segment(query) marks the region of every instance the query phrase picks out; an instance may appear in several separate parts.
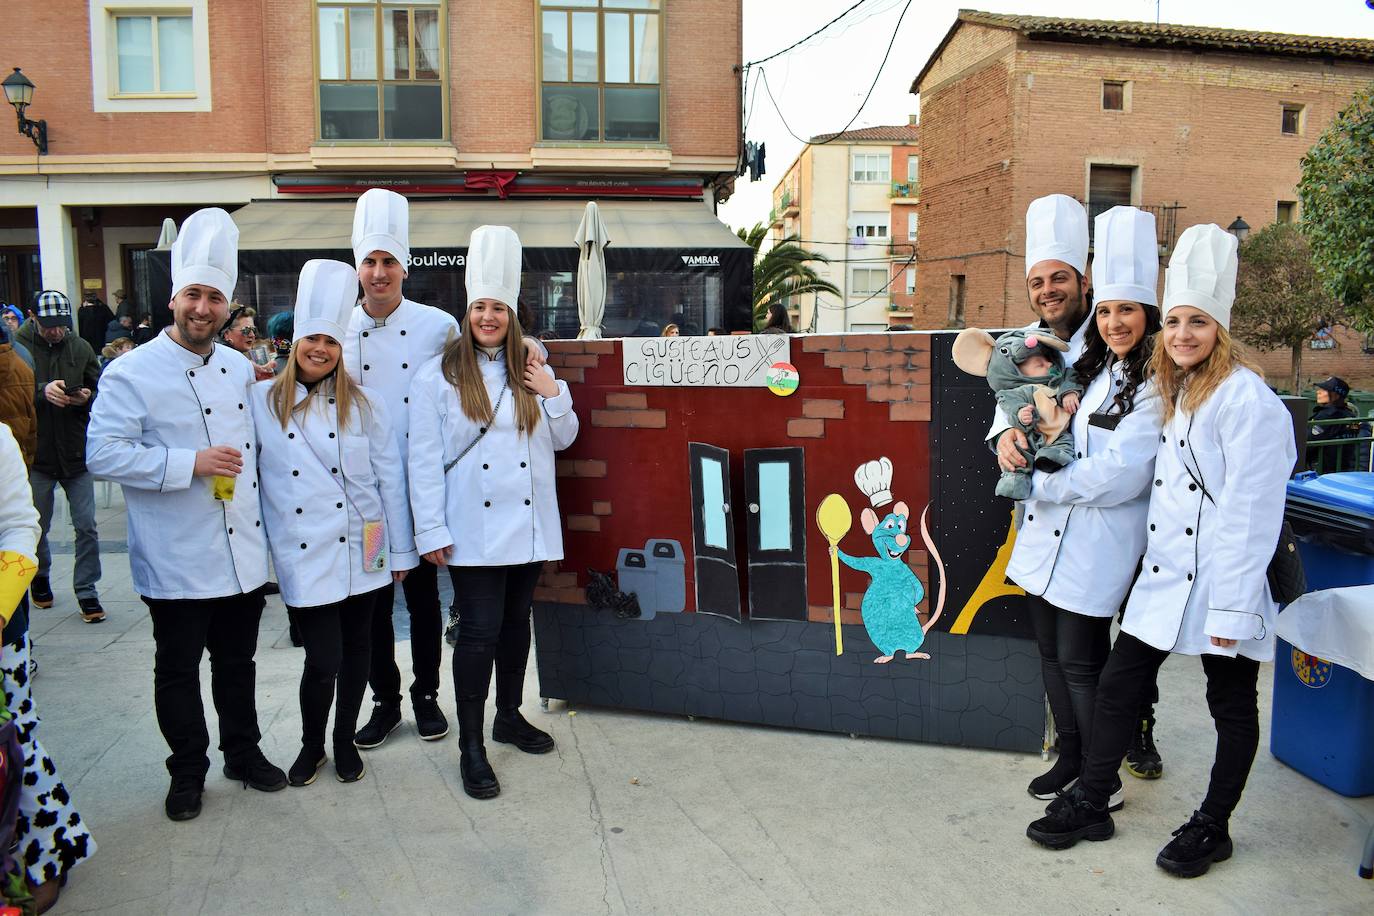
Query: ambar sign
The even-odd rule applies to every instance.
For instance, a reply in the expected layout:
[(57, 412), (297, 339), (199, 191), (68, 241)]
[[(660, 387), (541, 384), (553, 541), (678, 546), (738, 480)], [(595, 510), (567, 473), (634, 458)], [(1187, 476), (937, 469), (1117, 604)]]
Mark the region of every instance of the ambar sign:
[(680, 255), (683, 264), (689, 267), (720, 267), (720, 259), (719, 255)]

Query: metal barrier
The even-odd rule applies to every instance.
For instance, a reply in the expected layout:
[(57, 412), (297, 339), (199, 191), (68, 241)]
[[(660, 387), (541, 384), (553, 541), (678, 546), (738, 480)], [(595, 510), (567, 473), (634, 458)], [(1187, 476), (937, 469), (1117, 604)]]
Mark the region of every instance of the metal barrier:
[(1315, 461), (1309, 462), (1310, 468), (1320, 474), (1342, 471), (1365, 471), (1374, 470), (1374, 463), (1372, 463), (1374, 435), (1369, 434), (1370, 424), (1374, 422), (1374, 413), (1370, 416), (1309, 421), (1309, 427), (1336, 427), (1353, 428), (1367, 434), (1319, 441), (1308, 440), (1305, 447), (1314, 453)]

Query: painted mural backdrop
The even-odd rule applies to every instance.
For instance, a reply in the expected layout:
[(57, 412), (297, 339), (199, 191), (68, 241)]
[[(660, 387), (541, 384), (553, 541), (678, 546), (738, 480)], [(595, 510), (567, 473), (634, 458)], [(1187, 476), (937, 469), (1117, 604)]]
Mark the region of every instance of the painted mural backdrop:
[[(558, 463), (566, 559), (547, 569), (536, 594), (536, 642), (543, 695), (581, 702), (948, 743), (1038, 749), (1044, 716), (1037, 658), (1004, 572), (1012, 538), (1008, 503), (992, 496), (998, 470), (983, 440), (992, 412), (991, 392), (961, 385), (949, 358), (950, 334), (906, 334), (736, 338), (715, 350), (677, 346), (661, 353), (639, 341), (555, 342), (550, 361), (572, 389), (583, 430)], [(739, 365), (734, 384), (701, 384)], [(650, 373), (668, 383), (646, 386)]]

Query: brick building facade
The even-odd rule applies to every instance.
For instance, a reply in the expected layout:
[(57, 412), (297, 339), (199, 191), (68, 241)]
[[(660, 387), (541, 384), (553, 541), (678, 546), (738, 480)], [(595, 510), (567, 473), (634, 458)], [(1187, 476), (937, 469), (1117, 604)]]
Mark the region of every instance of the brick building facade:
[[(1153, 209), (1160, 225), (1161, 270), (1179, 233), (1189, 225), (1212, 222), (1226, 227), (1239, 217), (1256, 230), (1276, 220), (1296, 220), (1300, 159), (1356, 90), (1374, 80), (1374, 41), (1299, 36), (1144, 23), (1066, 20), (963, 11), (912, 84), (922, 106), (921, 244), (916, 327), (1017, 325), (1032, 318), (1024, 287), (1024, 214), (1031, 199), (1062, 192), (1084, 201), (1092, 215), (1118, 203)], [(1374, 382), (1374, 361), (1358, 335), (1338, 329), (1335, 349), (1307, 351), (1302, 376), (1316, 379), (1334, 373)], [(1273, 379), (1287, 376), (1289, 353), (1264, 354), (1263, 365)]]
[(910, 124), (861, 128), (813, 137), (775, 185), (770, 220), (773, 242), (795, 236), (802, 246), (830, 258), (830, 262), (812, 264), (818, 274), (841, 290), (841, 296), (830, 294), (803, 295), (787, 303), (798, 329), (824, 332), (884, 330), (890, 323), (910, 321), (915, 298), (914, 215), (918, 200), (919, 132), (913, 115)]
[(316, 194), (354, 195), (370, 184), (423, 187), (440, 196), (605, 196), (694, 199), (709, 207), (730, 194), (740, 151), (739, 65), (743, 49), (741, 0), (647, 0), (587, 5), (545, 0), (266, 0), (260, 3), (211, 3), (206, 0), (54, 0), (28, 9), (23, 46), (5, 64), (21, 67), (37, 88), (28, 117), (46, 119), (50, 150), (40, 157), (27, 137), (0, 131), (0, 300), (18, 301), (36, 285), (102, 296), (131, 283), (131, 251), (153, 247), (164, 216), (179, 220), (200, 205), (240, 206), (252, 200)]

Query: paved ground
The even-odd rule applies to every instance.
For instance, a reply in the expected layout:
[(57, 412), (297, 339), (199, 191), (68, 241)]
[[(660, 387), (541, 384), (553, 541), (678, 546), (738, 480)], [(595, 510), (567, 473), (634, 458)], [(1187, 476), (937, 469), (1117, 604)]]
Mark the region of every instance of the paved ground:
[[(815, 913), (1160, 913), (1374, 913), (1374, 883), (1357, 879), (1354, 866), (1374, 817), (1374, 798), (1344, 799), (1281, 765), (1268, 753), (1269, 668), (1262, 672), (1264, 737), (1246, 797), (1233, 824), (1237, 856), (1196, 882), (1173, 879), (1155, 869), (1153, 855), (1201, 798), (1214, 740), (1196, 660), (1172, 658), (1162, 673), (1159, 736), (1166, 778), (1149, 784), (1126, 777), (1128, 798), (1116, 839), (1055, 854), (1032, 845), (1022, 831), (1040, 811), (1023, 786), (1043, 768), (1040, 757), (786, 731), (589, 708), (542, 713), (531, 698), (525, 712), (559, 741), (557, 754), (530, 758), (503, 744), (490, 749), (504, 792), (497, 801), (473, 802), (460, 789), (454, 738), (422, 744), (409, 724), (368, 757), (369, 773), (361, 783), (344, 786), (325, 775), (313, 786), (268, 795), (243, 789), (212, 771), (200, 819), (175, 825), (162, 815), (165, 749), (151, 710), (151, 625), (130, 584), (126, 555), (109, 553), (100, 590), (111, 620), (95, 627), (81, 623), (70, 590), (70, 555), (56, 556), (54, 608), (33, 613), (42, 734), (101, 849), (74, 873), (55, 913), (648, 913), (756, 912)], [(299, 747), (299, 714), (295, 692), (303, 655), (287, 641), (285, 610), (273, 599), (262, 622), (258, 656), (259, 709), (267, 755), (285, 768)], [(100, 509), (102, 534), (122, 545), (124, 520), (117, 487), (110, 508)], [(538, 695), (533, 673), (526, 696)]]

